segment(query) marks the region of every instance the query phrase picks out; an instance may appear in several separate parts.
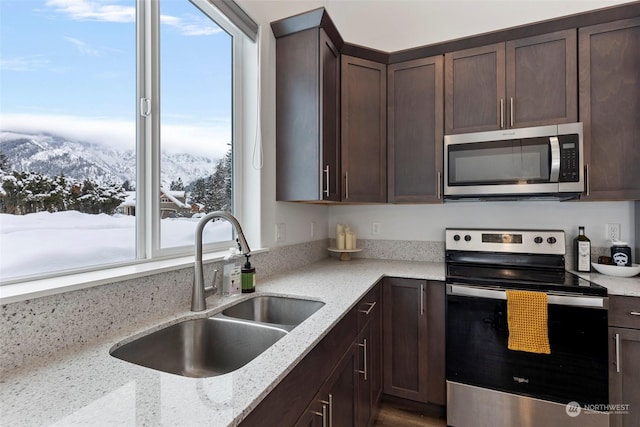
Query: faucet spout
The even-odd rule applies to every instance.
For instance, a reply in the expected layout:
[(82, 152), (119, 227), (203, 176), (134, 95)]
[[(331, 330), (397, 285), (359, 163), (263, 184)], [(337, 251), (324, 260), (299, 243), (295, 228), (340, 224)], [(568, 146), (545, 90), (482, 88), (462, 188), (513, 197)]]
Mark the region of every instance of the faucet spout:
[(201, 218), (196, 227), (194, 276), (191, 311), (202, 311), (206, 309), (206, 296), (216, 293), (217, 289), (215, 283), (209, 287), (205, 287), (204, 282), (202, 255), (202, 244), (204, 227), (210, 221), (214, 219), (224, 219), (231, 223), (237, 235), (236, 241), (237, 241), (239, 248), (243, 255), (250, 255), (251, 251), (238, 220), (228, 212), (222, 211), (216, 211), (208, 214)]

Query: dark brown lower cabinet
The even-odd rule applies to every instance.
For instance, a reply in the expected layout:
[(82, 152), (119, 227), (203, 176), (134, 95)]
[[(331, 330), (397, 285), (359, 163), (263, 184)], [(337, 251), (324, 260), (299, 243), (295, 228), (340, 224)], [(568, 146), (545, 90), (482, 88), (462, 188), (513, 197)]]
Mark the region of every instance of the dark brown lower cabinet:
[(444, 327), (445, 285), (441, 282), (400, 278), (385, 278), (383, 285), (383, 298), (384, 394), (419, 402), (446, 405), (444, 358), (445, 354)]
[(375, 408), (379, 401), (381, 393), (381, 288), (379, 283), (367, 294), (343, 318), (242, 422), (240, 426), (364, 426), (372, 425), (376, 415)]
[(314, 426), (354, 426), (356, 419), (356, 410), (357, 406), (355, 398), (356, 380), (355, 373), (357, 364), (355, 347), (353, 347), (346, 353), (341, 361), (295, 425), (299, 427)]
[(610, 349), (609, 353), (610, 367), (609, 379), (610, 385), (609, 392), (610, 404), (614, 405), (610, 420), (610, 427), (633, 427), (640, 426), (640, 298), (634, 297), (610, 296), (609, 323)]

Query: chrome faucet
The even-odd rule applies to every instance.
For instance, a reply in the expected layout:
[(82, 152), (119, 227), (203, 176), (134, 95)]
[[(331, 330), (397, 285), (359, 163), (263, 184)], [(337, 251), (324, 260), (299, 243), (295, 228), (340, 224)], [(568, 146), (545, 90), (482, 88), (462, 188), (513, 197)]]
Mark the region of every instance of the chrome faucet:
[(216, 293), (217, 289), (215, 285), (216, 275), (214, 277), (212, 286), (205, 287), (204, 282), (202, 255), (202, 249), (203, 231), (205, 226), (210, 220), (219, 218), (224, 219), (231, 223), (235, 230), (237, 235), (236, 241), (241, 252), (246, 256), (250, 255), (251, 251), (239, 223), (236, 218), (229, 213), (224, 211), (216, 211), (208, 214), (201, 218), (196, 227), (195, 255), (194, 276), (191, 311), (202, 311), (206, 309), (205, 297)]

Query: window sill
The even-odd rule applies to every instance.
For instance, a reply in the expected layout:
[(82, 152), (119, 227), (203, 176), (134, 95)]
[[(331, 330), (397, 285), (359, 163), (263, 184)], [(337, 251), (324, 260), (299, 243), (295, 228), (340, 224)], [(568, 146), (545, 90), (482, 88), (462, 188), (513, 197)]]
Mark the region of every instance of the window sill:
[[(130, 265), (55, 277), (28, 281), (0, 286), (0, 305), (3, 305), (68, 292), (146, 276), (193, 266), (194, 256), (185, 256), (168, 259), (144, 262)], [(228, 251), (220, 251), (203, 254), (203, 260), (205, 264), (223, 260)], [(251, 254), (267, 253), (268, 249), (251, 250)]]

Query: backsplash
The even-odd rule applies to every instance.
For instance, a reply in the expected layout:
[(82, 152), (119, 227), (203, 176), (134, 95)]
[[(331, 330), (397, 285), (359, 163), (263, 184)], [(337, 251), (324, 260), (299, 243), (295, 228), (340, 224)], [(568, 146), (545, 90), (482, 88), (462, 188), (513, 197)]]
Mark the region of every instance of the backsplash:
[[(79, 346), (116, 336), (124, 331), (146, 326), (150, 323), (164, 319), (176, 313), (183, 312), (190, 306), (193, 276), (193, 267), (177, 270), (40, 298), (4, 305), (0, 309), (0, 378), (6, 372), (21, 366), (34, 364), (48, 356), (74, 350)], [(311, 242), (274, 248), (267, 252), (253, 255), (251, 260), (257, 271), (258, 288), (261, 279), (297, 268), (327, 257), (327, 240), (319, 240)], [(214, 269), (222, 270), (222, 262), (205, 264), (205, 283), (211, 283)]]
[[(31, 365), (51, 355), (75, 350), (80, 346), (117, 336), (127, 330), (146, 327), (151, 323), (165, 319), (173, 314), (183, 312), (190, 306), (193, 276), (192, 267), (177, 270), (75, 291), (4, 305), (0, 309), (0, 378), (3, 373), (24, 365)], [(261, 280), (273, 275), (286, 272), (320, 260), (328, 256), (327, 246), (335, 246), (335, 239), (317, 241), (273, 248), (268, 252), (252, 255), (252, 263), (257, 269), (258, 290)], [(384, 259), (431, 262), (444, 262), (444, 242), (431, 241), (377, 240), (359, 239), (358, 246), (363, 251), (353, 254), (354, 258)], [(214, 268), (222, 272), (222, 262), (205, 264), (205, 283), (211, 283)], [(609, 248), (592, 247), (592, 260), (597, 260), (598, 255), (609, 254)], [(567, 246), (566, 268), (573, 269), (572, 247)]]
[[(384, 259), (411, 261), (436, 262), (444, 262), (445, 256), (444, 241), (438, 241), (387, 240), (359, 239), (356, 246), (363, 251), (351, 254), (353, 258)], [(573, 245), (572, 243), (565, 248), (565, 267), (570, 270), (574, 269)], [(592, 261), (596, 262), (599, 256), (604, 255), (610, 255), (610, 247), (592, 247), (591, 256)], [(336, 243), (336, 239), (330, 239), (331, 246), (335, 247)], [(338, 254), (331, 254), (337, 258)]]

